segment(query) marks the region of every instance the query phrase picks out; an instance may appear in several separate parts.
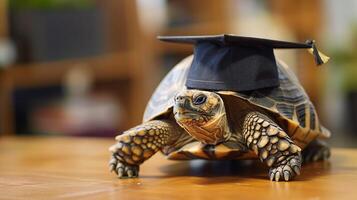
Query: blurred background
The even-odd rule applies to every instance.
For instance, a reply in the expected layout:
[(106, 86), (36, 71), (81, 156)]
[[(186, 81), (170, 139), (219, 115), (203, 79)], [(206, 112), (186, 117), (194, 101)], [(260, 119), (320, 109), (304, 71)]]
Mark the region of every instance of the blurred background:
[(323, 124), (332, 131), (333, 138), (330, 142), (335, 146), (357, 146), (357, 54), (357, 0), (338, 1), (328, 0), (220, 0), (195, 1), (191, 0), (49, 0), (0, 0), (0, 135), (61, 135), (84, 136), (112, 136), (140, 122), (146, 104), (151, 94), (162, 77), (181, 59), (192, 53), (192, 47), (188, 45), (166, 44), (156, 40), (156, 35), (186, 35), (231, 33), (242, 35), (303, 42), (308, 39), (315, 39), (320, 50), (332, 58), (328, 64), (321, 67), (316, 67), (311, 56), (303, 50), (292, 50), (276, 51), (277, 55), (292, 67), (297, 74), (316, 107)]

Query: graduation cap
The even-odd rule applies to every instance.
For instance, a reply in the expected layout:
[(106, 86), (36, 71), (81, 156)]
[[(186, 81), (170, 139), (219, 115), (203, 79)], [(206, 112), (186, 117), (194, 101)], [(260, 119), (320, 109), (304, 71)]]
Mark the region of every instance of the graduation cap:
[(208, 90), (225, 90), (241, 92), (265, 88), (278, 87), (279, 81), (277, 65), (273, 49), (296, 49), (301, 48), (308, 49), (310, 53), (314, 56), (316, 64), (320, 65), (327, 62), (328, 57), (318, 51), (313, 40), (309, 40), (304, 43), (298, 43), (274, 40), (223, 34), (224, 35), (190, 36), (159, 36), (158, 39), (163, 41), (188, 44), (194, 45), (194, 58), (187, 77), (186, 86), (189, 88)]

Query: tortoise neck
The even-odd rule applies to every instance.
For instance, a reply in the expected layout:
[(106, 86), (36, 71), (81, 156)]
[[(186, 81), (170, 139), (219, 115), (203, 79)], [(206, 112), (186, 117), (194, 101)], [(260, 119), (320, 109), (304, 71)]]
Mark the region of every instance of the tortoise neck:
[(211, 144), (215, 145), (222, 142), (226, 141), (230, 138), (231, 134), (231, 132), (228, 123), (226, 112), (224, 108), (225, 107), (223, 107), (220, 112), (217, 113), (213, 118), (202, 125), (185, 125), (184, 123), (183, 127), (190, 135), (199, 141), (205, 144)]

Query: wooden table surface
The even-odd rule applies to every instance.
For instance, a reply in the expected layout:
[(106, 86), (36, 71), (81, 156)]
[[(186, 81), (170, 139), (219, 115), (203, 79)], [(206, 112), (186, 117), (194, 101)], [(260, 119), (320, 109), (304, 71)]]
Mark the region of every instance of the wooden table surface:
[(357, 199), (357, 149), (333, 149), (331, 161), (310, 164), (303, 166), (302, 173), (294, 182), (270, 182), (267, 177), (267, 168), (258, 162), (243, 162), (223, 161), (219, 162), (197, 161), (168, 161), (160, 154), (156, 155), (142, 166), (140, 179), (117, 179), (114, 175), (109, 173), (107, 163), (109, 157), (108, 146), (114, 141), (109, 139), (85, 138), (24, 138), (6, 137), (0, 139), (0, 199), (121, 199), (143, 199), (206, 199), (210, 200), (225, 199), (317, 199)]

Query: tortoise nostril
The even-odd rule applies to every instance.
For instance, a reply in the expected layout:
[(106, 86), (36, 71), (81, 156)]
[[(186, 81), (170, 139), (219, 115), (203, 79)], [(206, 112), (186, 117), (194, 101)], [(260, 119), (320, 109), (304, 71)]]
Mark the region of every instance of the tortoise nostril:
[(175, 100), (178, 102), (182, 102), (185, 98), (183, 96), (179, 96), (179, 95), (175, 97)]

